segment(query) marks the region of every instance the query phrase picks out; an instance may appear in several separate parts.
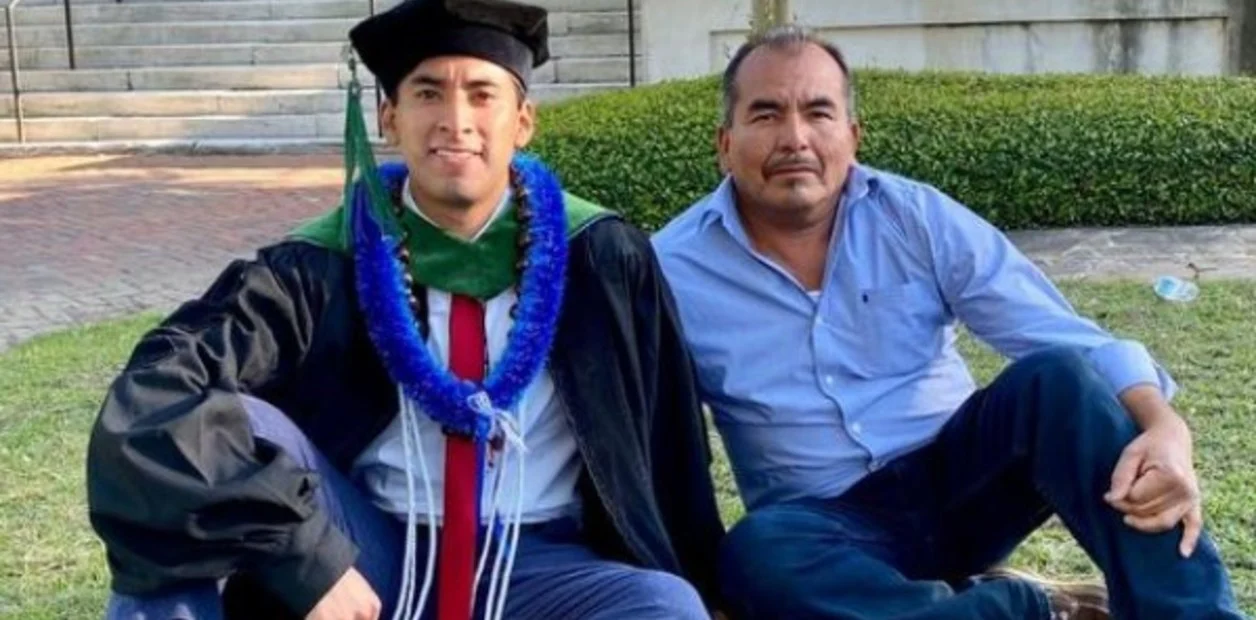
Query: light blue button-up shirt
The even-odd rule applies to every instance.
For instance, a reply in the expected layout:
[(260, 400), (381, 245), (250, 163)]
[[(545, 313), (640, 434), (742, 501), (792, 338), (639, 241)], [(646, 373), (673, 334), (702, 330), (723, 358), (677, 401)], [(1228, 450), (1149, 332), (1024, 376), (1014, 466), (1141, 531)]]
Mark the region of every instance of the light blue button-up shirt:
[(803, 497), (833, 498), (888, 461), (928, 443), (977, 386), (955, 346), (959, 323), (1012, 360), (1052, 345), (1082, 347), (1116, 392), (1144, 382), (1158, 386), (1169, 399), (1177, 389), (1172, 379), (1139, 343), (1115, 338), (1093, 322), (1078, 315), (1046, 276), (989, 223), (930, 185), (855, 164), (842, 195), (820, 291), (808, 291), (784, 269), (752, 248), (736, 209), (729, 179), (653, 236), (662, 266), (675, 295), (684, 329), (696, 361), (700, 386), (728, 451), (736, 481), (748, 508)]

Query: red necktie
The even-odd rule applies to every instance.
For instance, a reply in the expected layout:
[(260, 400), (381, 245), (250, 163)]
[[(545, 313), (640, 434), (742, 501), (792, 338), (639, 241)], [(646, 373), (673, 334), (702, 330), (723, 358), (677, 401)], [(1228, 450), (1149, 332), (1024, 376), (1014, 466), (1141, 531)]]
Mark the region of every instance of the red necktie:
[[(438, 570), (438, 620), (469, 620), (472, 612), (472, 584), (474, 578), (479, 496), (478, 471), (480, 466), (476, 444), (471, 438), (447, 433), (444, 473), (444, 498), (443, 527), (440, 539)], [(454, 374), (461, 378), (479, 382), (483, 379), (486, 362), (486, 345), (483, 307), (477, 300), (461, 295), (453, 295), (450, 322), (450, 366)]]

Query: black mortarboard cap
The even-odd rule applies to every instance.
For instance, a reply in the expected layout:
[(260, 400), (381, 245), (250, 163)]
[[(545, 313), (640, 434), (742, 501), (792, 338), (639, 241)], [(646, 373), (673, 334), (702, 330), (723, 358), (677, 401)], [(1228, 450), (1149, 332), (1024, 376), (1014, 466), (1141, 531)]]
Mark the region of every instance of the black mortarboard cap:
[(400, 4), (361, 22), (350, 31), (350, 39), (360, 58), (387, 92), (393, 92), (402, 79), (427, 58), (449, 55), (465, 55), (481, 58), (500, 65), (513, 73), (527, 89), (533, 70), (549, 60), (547, 12), (544, 8), (503, 0), (404, 0)]

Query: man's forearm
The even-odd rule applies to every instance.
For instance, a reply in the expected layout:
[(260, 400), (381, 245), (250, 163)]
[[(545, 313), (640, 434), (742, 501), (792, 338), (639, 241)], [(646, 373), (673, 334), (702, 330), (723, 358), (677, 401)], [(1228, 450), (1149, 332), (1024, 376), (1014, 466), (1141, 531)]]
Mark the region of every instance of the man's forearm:
[(1153, 427), (1158, 427), (1167, 424), (1179, 427), (1181, 431), (1189, 433), (1186, 423), (1167, 401), (1157, 386), (1149, 384), (1141, 384), (1129, 387), (1118, 396), (1132, 418), (1140, 428), (1145, 431)]

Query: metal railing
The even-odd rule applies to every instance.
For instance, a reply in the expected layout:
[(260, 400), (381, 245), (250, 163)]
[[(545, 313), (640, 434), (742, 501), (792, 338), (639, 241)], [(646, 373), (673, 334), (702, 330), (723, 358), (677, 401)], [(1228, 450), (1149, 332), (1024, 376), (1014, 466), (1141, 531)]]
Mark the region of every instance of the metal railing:
[(69, 66), (73, 70), (77, 68), (76, 63), (75, 48), (73, 34), (71, 4), (71, 0), (63, 0), (64, 12), (64, 18), (67, 42), (67, 50)]
[[(382, 97), (378, 79), (373, 79), (373, 89), (374, 93), (377, 127), (376, 125), (377, 136), (382, 138), (384, 134), (382, 122), (382, 116), (379, 111), (381, 107)], [(376, 0), (369, 0), (369, 14), (372, 18), (377, 13)]]
[(627, 0), (628, 23), (629, 73), (629, 83), (630, 87), (635, 87), (637, 82), (636, 34), (635, 19), (634, 0)]
[(15, 10), (21, 0), (10, 0), (5, 9), (6, 32), (9, 58), (11, 83), (13, 99), (13, 110), (19, 144), (25, 142), (24, 122), (22, 108), (19, 69), (19, 59), (17, 54), (16, 33), (14, 18)]
[[(4, 8), (10, 79), (12, 91), (14, 120), (16, 125), (18, 142), (25, 143), (25, 132), (24, 117), (22, 107), (22, 96), (20, 66), (16, 35), (16, 9), (23, 0), (10, 0)], [(68, 59), (69, 65), (72, 70), (77, 68), (72, 21), (71, 0), (63, 0)]]

